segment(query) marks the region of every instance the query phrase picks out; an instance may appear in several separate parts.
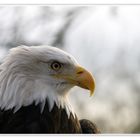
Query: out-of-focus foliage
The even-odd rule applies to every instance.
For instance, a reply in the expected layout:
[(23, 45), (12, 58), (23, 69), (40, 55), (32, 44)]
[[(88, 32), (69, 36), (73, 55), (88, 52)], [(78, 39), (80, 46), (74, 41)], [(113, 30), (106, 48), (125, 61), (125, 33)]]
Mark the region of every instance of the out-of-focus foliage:
[(96, 89), (94, 97), (90, 98), (88, 92), (77, 87), (71, 90), (70, 99), (75, 110), (80, 118), (84, 118), (89, 119), (96, 123), (103, 133), (140, 133), (140, 74), (140, 25), (140, 6), (81, 6), (22, 6), (24, 7), (18, 6), (13, 7), (11, 6), (5, 6), (0, 8), (0, 56), (1, 60), (7, 53), (10, 48), (22, 45), (41, 45), (43, 44), (56, 46), (64, 49), (74, 55), (79, 62), (93, 73), (96, 81)]

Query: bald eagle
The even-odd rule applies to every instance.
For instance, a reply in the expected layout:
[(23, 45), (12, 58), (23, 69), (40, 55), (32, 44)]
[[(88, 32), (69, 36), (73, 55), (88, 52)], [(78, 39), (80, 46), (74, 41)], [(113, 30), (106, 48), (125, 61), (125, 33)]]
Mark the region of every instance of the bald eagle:
[(95, 87), (95, 83), (92, 75), (87, 70), (80, 66), (73, 56), (57, 48), (48, 46), (21, 46), (10, 49), (10, 52), (3, 61), (3, 62), (0, 66), (0, 133), (94, 133), (99, 132), (93, 123), (87, 120), (81, 120), (79, 121), (68, 99), (68, 92), (72, 87), (77, 86), (90, 90), (90, 94), (92, 95)]

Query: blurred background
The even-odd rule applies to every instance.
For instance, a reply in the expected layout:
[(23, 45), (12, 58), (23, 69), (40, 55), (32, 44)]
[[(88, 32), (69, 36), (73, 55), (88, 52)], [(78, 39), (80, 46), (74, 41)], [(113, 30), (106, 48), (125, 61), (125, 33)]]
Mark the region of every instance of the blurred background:
[(96, 89), (93, 97), (89, 97), (88, 91), (75, 87), (69, 95), (73, 107), (79, 118), (84, 118), (92, 120), (99, 128), (104, 133), (140, 133), (140, 5), (130, 6), (123, 5), (119, 6), (104, 6), (100, 5), (86, 6), (62, 6), (58, 5), (54, 6), (0, 6), (0, 63), (8, 52), (10, 48), (22, 45), (26, 45), (30, 46), (35, 45), (50, 45), (58, 47), (72, 54), (78, 61), (82, 65), (92, 72), (96, 81)]

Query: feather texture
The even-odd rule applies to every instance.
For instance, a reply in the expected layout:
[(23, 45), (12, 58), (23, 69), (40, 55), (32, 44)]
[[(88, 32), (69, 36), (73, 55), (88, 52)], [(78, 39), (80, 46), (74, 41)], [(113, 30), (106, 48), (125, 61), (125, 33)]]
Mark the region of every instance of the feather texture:
[[(77, 63), (75, 59), (71, 56), (61, 50), (58, 49), (54, 47), (41, 46), (37, 47), (31, 46), (33, 47), (22, 46), (14, 48), (13, 48), (0, 66), (0, 107), (5, 110), (12, 109), (14, 108), (14, 112), (18, 111), (22, 106), (27, 106), (35, 102), (36, 105), (40, 103), (41, 103), (41, 112), (43, 111), (44, 107), (45, 100), (47, 99), (49, 104), (49, 111), (51, 111), (55, 103), (59, 108), (65, 108), (69, 118), (70, 112), (72, 112), (74, 117), (74, 113), (71, 107), (67, 98), (66, 92), (63, 92), (64, 87), (62, 86), (56, 87), (58, 86), (55, 86), (60, 84), (53, 85), (51, 77), (48, 73), (50, 72), (45, 70), (49, 69), (45, 66), (47, 66), (47, 62), (52, 59), (58, 60), (64, 63), (71, 63), (76, 65)], [(62, 89), (58, 93), (57, 89)]]
[(41, 114), (40, 111), (40, 105), (35, 105), (34, 103), (31, 105), (24, 107), (22, 107), (15, 113), (14, 114), (12, 109), (6, 111), (0, 110), (0, 133), (24, 133), (50, 133), (48, 134), (55, 133), (62, 133), (60, 134), (69, 133), (80, 133), (82, 132), (80, 124), (76, 116), (74, 117), (71, 112), (69, 119), (68, 116), (65, 110), (66, 109), (58, 108), (56, 105), (56, 103), (50, 113), (49, 108), (47, 101), (44, 107), (44, 110)]

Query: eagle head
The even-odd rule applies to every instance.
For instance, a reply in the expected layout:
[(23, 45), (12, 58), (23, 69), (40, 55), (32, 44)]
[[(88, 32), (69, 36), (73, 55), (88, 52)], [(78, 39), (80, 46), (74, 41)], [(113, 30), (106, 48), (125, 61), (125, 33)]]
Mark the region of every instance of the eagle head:
[(67, 93), (72, 87), (77, 86), (90, 90), (90, 94), (92, 95), (94, 91), (95, 85), (94, 79), (90, 72), (89, 72), (78, 64), (74, 57), (67, 53), (59, 49), (54, 47), (44, 46), (20, 46), (10, 50), (10, 53), (6, 57), (3, 62), (0, 66), (0, 107), (6, 110), (14, 108), (15, 112), (23, 106), (27, 106), (33, 103), (37, 104), (41, 103), (41, 111), (43, 111), (46, 100), (48, 101), (49, 107), (50, 112), (55, 104), (59, 107), (65, 108), (68, 114), (72, 112), (72, 108), (68, 100)]

